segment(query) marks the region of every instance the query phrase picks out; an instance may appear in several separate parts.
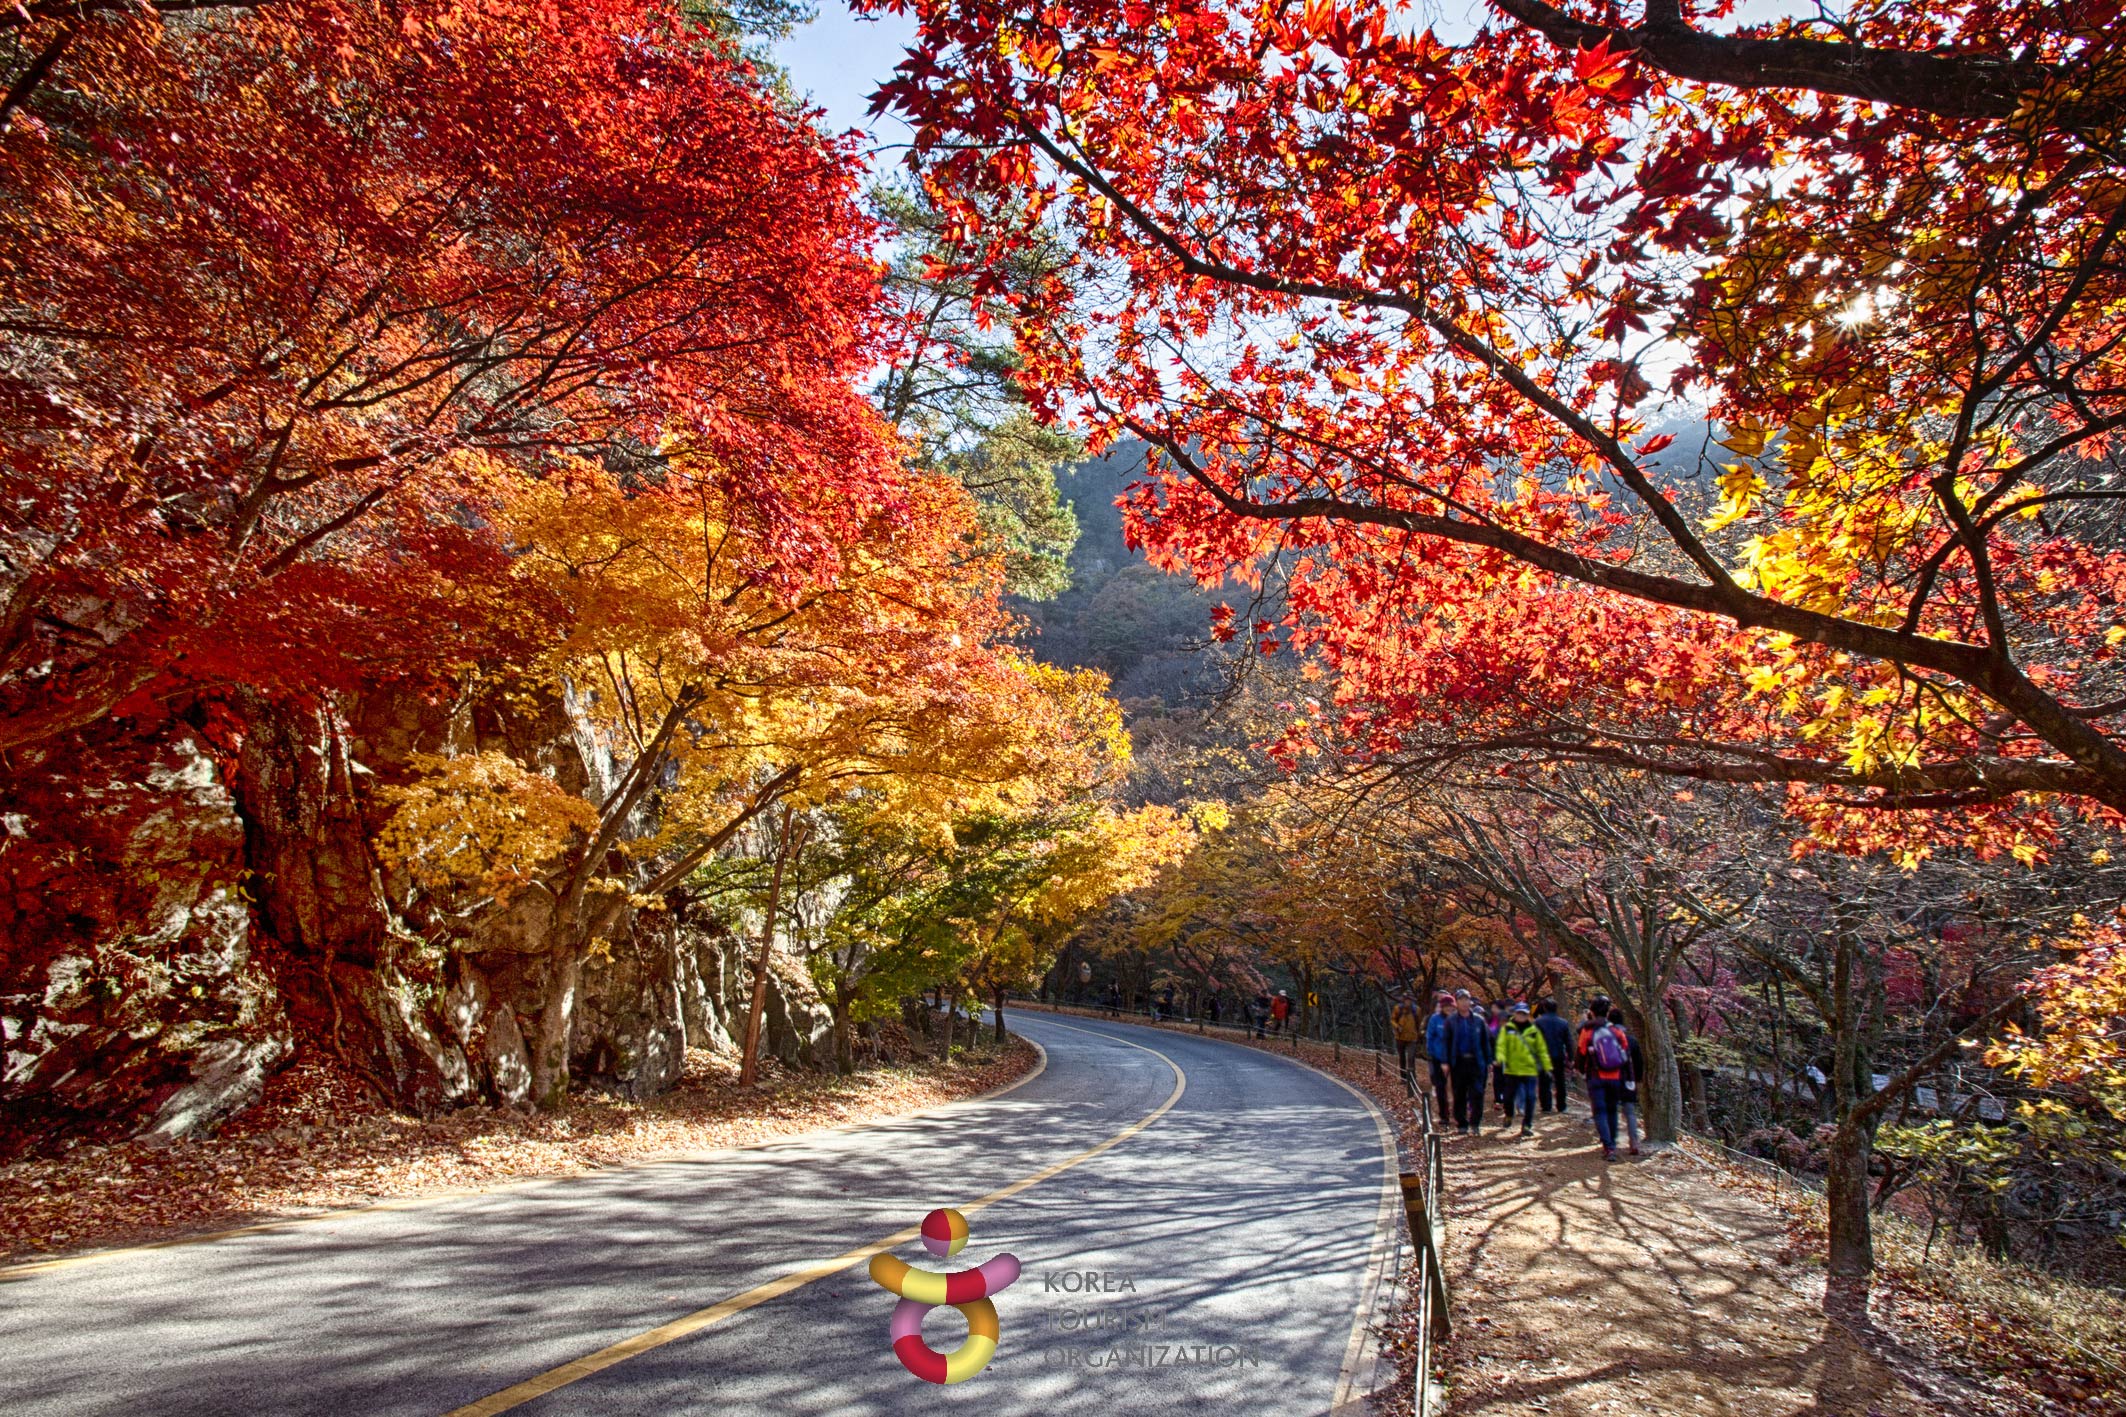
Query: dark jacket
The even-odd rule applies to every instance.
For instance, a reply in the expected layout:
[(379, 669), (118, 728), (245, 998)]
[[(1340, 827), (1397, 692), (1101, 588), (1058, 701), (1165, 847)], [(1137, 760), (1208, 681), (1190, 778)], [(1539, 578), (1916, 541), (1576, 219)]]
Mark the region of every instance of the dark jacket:
[(1561, 1073), (1572, 1053), (1572, 1028), (1566, 1021), (1554, 1014), (1546, 1014), (1536, 1018), (1534, 1022), (1546, 1041), (1554, 1069)]
[(1456, 1015), (1449, 1020), (1447, 1035), (1447, 1052), (1450, 1063), (1473, 1058), (1487, 1070), (1492, 1060), (1492, 1042), (1489, 1028), (1483, 1019), (1472, 1014), (1467, 1017)]

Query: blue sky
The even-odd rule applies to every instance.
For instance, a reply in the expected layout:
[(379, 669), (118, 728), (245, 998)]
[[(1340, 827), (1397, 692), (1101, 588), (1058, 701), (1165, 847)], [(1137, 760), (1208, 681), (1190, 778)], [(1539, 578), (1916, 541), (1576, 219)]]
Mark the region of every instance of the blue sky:
[[(857, 128), (870, 133), (875, 144), (890, 146), (906, 141), (907, 127), (889, 118), (875, 125), (865, 115), (868, 94), (889, 76), (915, 32), (913, 22), (904, 17), (856, 18), (841, 0), (819, 0), (819, 18), (776, 47), (776, 57), (792, 75), (795, 86), (827, 111), (830, 130)], [(1485, 0), (1402, 0), (1403, 23), (1414, 29), (1428, 25), (1449, 42), (1465, 41), (1491, 14)], [(1781, 13), (1796, 13), (1810, 8), (1793, 0), (1742, 0), (1734, 19), (1709, 27), (1724, 31), (1743, 21), (1760, 21)], [(877, 165), (891, 166), (898, 154), (886, 151)]]
[[(828, 130), (860, 129), (870, 134), (874, 145), (885, 148), (905, 142), (909, 133), (906, 125), (889, 118), (874, 122), (866, 116), (869, 93), (888, 78), (914, 34), (913, 22), (903, 17), (857, 18), (838, 0), (820, 0), (819, 18), (776, 47), (775, 57), (790, 73), (794, 87), (826, 111)], [(880, 167), (891, 167), (899, 154), (884, 150), (874, 162)]]

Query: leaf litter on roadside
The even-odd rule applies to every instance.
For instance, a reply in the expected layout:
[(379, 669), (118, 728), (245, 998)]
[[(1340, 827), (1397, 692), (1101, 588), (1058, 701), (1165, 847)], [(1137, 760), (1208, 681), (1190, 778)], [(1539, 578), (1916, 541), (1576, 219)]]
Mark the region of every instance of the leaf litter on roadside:
[(1016, 1038), (1000, 1050), (874, 1068), (845, 1078), (764, 1065), (762, 1090), (737, 1089), (735, 1060), (696, 1051), (674, 1090), (640, 1103), (596, 1094), (576, 1095), (564, 1113), (538, 1114), (476, 1106), (421, 1119), (392, 1112), (330, 1055), (309, 1049), (270, 1081), (262, 1100), (209, 1136), (163, 1146), (137, 1141), (76, 1147), (0, 1168), (0, 1260), (19, 1262), (60, 1252), (146, 1241), (312, 1212), (545, 1176), (568, 1175), (666, 1156), (743, 1145), (831, 1126), (890, 1118), (989, 1090), (1027, 1072), (1038, 1055)]

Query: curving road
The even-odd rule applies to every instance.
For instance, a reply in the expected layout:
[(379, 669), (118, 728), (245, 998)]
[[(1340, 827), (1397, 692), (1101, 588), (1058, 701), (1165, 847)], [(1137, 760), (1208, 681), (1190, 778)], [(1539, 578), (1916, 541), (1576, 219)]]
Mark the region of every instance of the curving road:
[[(1394, 1162), (1373, 1105), (1332, 1079), (1276, 1056), (1179, 1032), (1020, 1012), (1011, 1025), (1046, 1051), (1040, 1072), (1005, 1091), (886, 1124), (395, 1208), (347, 1213), (222, 1239), (0, 1271), (0, 1410), (16, 1416), (256, 1414), (803, 1414), (858, 1417), (964, 1408), (992, 1414), (1234, 1412), (1298, 1417), (1363, 1410), (1364, 1321), (1393, 1244)], [(1025, 1273), (997, 1299), (1003, 1342), (991, 1366), (967, 1383), (941, 1389), (911, 1377), (890, 1353), (891, 1296), (868, 1280), (863, 1263), (888, 1240), (900, 1257), (934, 1268), (969, 1266), (1008, 1249)], [(963, 1254), (941, 1264), (913, 1241), (921, 1215), (940, 1204), (967, 1210), (973, 1235)], [(924, 1329), (931, 1346), (948, 1351), (965, 1331), (956, 1312), (936, 1309)]]

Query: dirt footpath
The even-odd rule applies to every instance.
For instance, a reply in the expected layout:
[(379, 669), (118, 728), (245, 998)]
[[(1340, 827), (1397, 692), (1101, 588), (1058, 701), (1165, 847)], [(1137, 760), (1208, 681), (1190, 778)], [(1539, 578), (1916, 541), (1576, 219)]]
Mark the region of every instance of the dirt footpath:
[(1821, 1272), (1791, 1260), (1780, 1218), (1747, 1197), (1717, 1188), (1680, 1152), (1603, 1164), (1585, 1109), (1540, 1120), (1532, 1141), (1498, 1130), (1447, 1140), (1448, 1274), (1458, 1328), (1450, 1345), (1450, 1411), (1458, 1417), (1532, 1413), (1776, 1417), (1808, 1413), (1855, 1417), (1937, 1417), (1939, 1411), (1817, 1310)]

